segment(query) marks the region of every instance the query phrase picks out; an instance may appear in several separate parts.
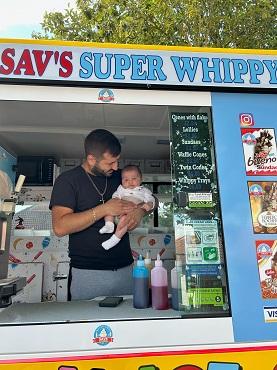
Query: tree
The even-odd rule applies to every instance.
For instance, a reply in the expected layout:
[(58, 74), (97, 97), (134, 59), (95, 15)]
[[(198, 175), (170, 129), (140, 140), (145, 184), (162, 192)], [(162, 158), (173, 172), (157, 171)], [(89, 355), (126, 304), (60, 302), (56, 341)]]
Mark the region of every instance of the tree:
[(277, 48), (277, 0), (142, 0), (77, 0), (76, 10), (69, 7), (63, 12), (45, 12), (42, 23), (43, 33), (33, 33), (33, 38), (49, 38), (65, 40), (124, 43), (176, 45), (236, 48)]

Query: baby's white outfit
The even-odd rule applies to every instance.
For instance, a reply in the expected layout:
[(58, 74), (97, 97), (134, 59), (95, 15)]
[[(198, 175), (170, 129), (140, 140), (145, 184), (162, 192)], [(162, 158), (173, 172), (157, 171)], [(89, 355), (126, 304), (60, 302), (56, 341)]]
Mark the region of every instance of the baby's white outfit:
[[(152, 209), (154, 208), (155, 204), (155, 199), (152, 194), (150, 190), (143, 186), (139, 186), (133, 189), (125, 188), (120, 184), (116, 191), (113, 193), (112, 198), (118, 198), (116, 199), (126, 200), (134, 203), (137, 205), (141, 203), (146, 203), (150, 202), (153, 204)], [(102, 243), (104, 249), (108, 250), (116, 245), (120, 240), (114, 233), (111, 238)], [(99, 231), (101, 234), (106, 233), (112, 233), (114, 230), (114, 223), (110, 221), (106, 221), (105, 224)]]
[(112, 198), (118, 198), (123, 200), (127, 200), (137, 204), (144, 202), (145, 203), (149, 202), (153, 203), (153, 207), (151, 208), (154, 208), (155, 203), (155, 199), (149, 189), (143, 186), (139, 186), (133, 189), (128, 188), (124, 188), (121, 184), (119, 186), (115, 192), (113, 193)]

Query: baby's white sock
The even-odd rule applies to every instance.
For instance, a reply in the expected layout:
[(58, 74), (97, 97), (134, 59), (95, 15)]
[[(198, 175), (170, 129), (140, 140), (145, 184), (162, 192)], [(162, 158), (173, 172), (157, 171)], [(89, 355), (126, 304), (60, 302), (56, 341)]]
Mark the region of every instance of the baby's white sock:
[(121, 239), (119, 238), (114, 234), (109, 239), (102, 243), (103, 248), (106, 250), (108, 250), (115, 246)]
[(106, 221), (104, 226), (99, 230), (99, 233), (103, 234), (106, 233), (113, 233), (114, 229), (114, 223), (110, 221)]

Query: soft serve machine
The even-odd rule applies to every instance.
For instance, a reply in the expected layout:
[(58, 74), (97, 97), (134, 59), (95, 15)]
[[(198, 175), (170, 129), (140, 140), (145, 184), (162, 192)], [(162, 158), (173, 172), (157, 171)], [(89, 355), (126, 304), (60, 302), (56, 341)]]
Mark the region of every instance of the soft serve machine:
[[(25, 175), (20, 175), (17, 182), (13, 192), (11, 192), (9, 197), (4, 199), (0, 199), (0, 309), (6, 307), (12, 303), (12, 296), (16, 295), (19, 291), (23, 289), (26, 284), (26, 278), (24, 277), (8, 278), (9, 248), (10, 250), (10, 239), (12, 223), (12, 220), (15, 213), (15, 207), (18, 201), (18, 196), (20, 192), (25, 179)], [(4, 185), (0, 183), (1, 188)]]

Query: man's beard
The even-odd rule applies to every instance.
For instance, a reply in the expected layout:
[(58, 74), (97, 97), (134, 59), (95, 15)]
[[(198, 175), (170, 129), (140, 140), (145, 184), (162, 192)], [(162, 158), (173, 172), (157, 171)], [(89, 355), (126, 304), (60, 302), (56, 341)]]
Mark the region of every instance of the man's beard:
[(96, 176), (106, 176), (108, 177), (112, 175), (113, 171), (114, 170), (111, 170), (107, 172), (104, 171), (98, 166), (97, 161), (96, 163), (92, 169), (91, 168), (91, 173)]

